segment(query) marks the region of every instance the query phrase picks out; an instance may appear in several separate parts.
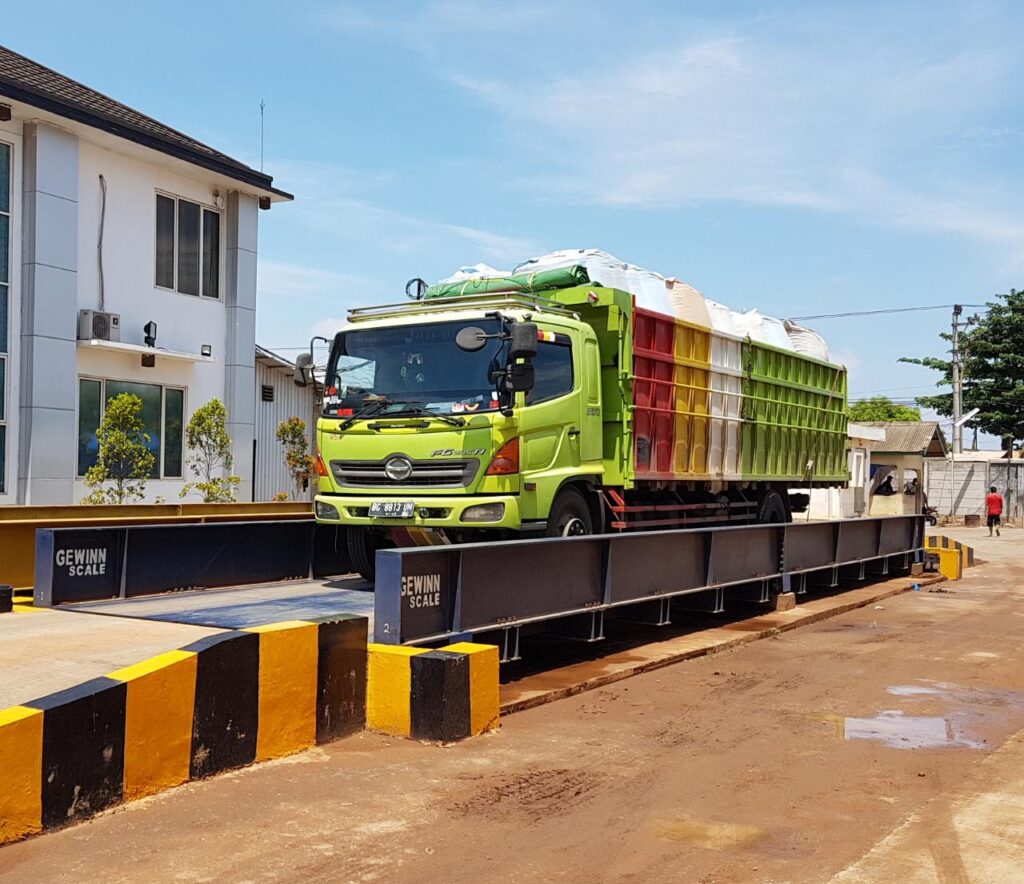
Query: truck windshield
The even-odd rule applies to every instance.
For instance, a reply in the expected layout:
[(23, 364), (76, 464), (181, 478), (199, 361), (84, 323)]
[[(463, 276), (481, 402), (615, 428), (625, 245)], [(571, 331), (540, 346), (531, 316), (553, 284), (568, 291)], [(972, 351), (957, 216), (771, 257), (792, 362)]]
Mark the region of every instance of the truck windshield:
[(324, 394), (324, 415), (341, 417), (350, 416), (374, 403), (381, 404), (372, 410), (375, 417), (419, 408), (445, 414), (460, 414), (499, 408), (489, 370), (502, 344), (496, 339), (488, 340), (480, 350), (469, 352), (457, 347), (456, 336), (464, 327), (476, 327), (488, 334), (497, 334), (500, 330), (498, 321), (493, 318), (347, 331), (336, 335), (328, 365)]

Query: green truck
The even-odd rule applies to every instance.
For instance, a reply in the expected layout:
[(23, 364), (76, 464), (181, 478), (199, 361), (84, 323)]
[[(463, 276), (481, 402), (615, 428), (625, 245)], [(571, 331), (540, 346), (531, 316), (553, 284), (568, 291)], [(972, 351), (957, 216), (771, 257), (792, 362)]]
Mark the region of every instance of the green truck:
[[(809, 489), (846, 483), (846, 369), (793, 350), (714, 330), (711, 324), (640, 308), (631, 293), (589, 282), (585, 272), (497, 285), (451, 287), (407, 303), (350, 310), (348, 324), (333, 339), (322, 387), (322, 408), (316, 434), (319, 486), (314, 509), (318, 522), (345, 526), (353, 567), (372, 581), (378, 548), (531, 536), (568, 536), (610, 531), (659, 529), (722, 523), (783, 522), (807, 505)], [(297, 362), (296, 383), (312, 383), (312, 355), (304, 354)]]

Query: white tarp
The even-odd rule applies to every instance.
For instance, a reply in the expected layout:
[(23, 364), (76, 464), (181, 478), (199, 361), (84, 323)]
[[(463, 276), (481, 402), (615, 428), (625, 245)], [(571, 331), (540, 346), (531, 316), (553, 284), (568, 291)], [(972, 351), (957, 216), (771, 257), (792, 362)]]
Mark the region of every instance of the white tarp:
[(825, 361), (829, 361), (829, 352), (826, 342), (819, 334), (808, 328), (801, 326), (787, 319), (783, 324), (793, 347), (797, 352)]
[(439, 281), (439, 283), (446, 283), (459, 282), (471, 279), (496, 278), (506, 278), (511, 275), (510, 272), (502, 271), (482, 263), (479, 263), (474, 265), (461, 267), (449, 277)]
[(688, 284), (623, 261), (603, 250), (591, 249), (563, 249), (530, 259), (514, 267), (511, 272), (501, 271), (484, 264), (461, 267), (456, 273), (441, 282), (455, 282), (473, 278), (507, 277), (514, 274), (550, 270), (580, 265), (585, 267), (593, 284), (631, 292), (639, 307), (667, 314), (701, 325), (709, 325), (713, 330), (742, 338), (749, 337), (753, 340), (828, 361), (828, 347), (819, 334), (794, 323), (765, 316), (755, 309), (739, 312), (708, 298)]
[(672, 312), (666, 289), (666, 279), (659, 274), (625, 262), (608, 253), (598, 249), (564, 249), (525, 261), (514, 268), (513, 274), (550, 270), (580, 265), (585, 267), (593, 283), (604, 287), (617, 288), (635, 295), (640, 306), (661, 312)]

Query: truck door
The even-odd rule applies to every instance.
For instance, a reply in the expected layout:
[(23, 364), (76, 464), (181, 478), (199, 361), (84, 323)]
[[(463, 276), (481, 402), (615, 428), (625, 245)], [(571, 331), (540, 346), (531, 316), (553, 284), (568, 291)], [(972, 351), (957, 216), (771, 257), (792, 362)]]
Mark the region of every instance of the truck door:
[(583, 387), (576, 375), (574, 361), (579, 358), (569, 336), (558, 334), (551, 340), (538, 342), (538, 351), (534, 359), (535, 386), (526, 397), (526, 408), (521, 411), (522, 472), (524, 481), (550, 485), (549, 480), (579, 472), (583, 431), (582, 420), (584, 396)]

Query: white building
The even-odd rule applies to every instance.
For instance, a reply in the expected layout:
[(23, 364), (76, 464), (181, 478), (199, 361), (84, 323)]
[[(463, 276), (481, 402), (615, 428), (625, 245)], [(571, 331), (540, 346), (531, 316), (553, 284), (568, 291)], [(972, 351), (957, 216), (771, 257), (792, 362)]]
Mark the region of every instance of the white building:
[(300, 387), (294, 383), (294, 363), (264, 348), (256, 346), (256, 437), (253, 480), (253, 499), (259, 501), (269, 501), (281, 492), (287, 492), (292, 499), (312, 500), (313, 488), (297, 489), (285, 464), (283, 447), (275, 436), (281, 422), (297, 416), (306, 422), (306, 433), (310, 454), (315, 450), (315, 426), (319, 411), (315, 385)]
[[(125, 390), (140, 395), (158, 466), (146, 494), (175, 500), (184, 481), (182, 430), (194, 409), (217, 396), (227, 405), (241, 500), (251, 499), (256, 426), (255, 325), (258, 210), (292, 197), (273, 187), (272, 178), (146, 116), (0, 46), (0, 504), (64, 504), (79, 500), (84, 492), (81, 476), (96, 457), (95, 431), (106, 399)], [(156, 323), (155, 348), (146, 345), (145, 325)]]

